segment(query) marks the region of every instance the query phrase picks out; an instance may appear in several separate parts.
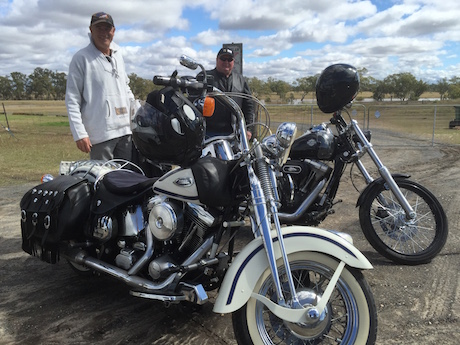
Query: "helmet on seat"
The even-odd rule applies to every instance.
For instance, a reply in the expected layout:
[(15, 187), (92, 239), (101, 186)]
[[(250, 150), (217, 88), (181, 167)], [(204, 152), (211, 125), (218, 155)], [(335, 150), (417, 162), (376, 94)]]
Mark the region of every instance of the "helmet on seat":
[(204, 120), (201, 114), (185, 96), (171, 87), (167, 87), (160, 90), (155, 90), (148, 95), (146, 103), (138, 109), (131, 121), (132, 138), (136, 147), (143, 156), (155, 162), (159, 162), (184, 166), (191, 165), (201, 156), (202, 146), (205, 130)]
[(339, 110), (351, 102), (357, 95), (359, 88), (359, 76), (355, 67), (347, 64), (335, 64), (326, 68), (319, 77), (316, 84), (316, 95), (318, 107), (325, 113), (331, 113)]

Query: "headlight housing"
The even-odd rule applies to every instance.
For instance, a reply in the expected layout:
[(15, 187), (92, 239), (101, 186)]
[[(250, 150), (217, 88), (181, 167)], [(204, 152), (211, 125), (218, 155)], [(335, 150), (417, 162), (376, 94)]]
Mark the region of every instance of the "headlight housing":
[(296, 136), (297, 127), (295, 123), (286, 122), (281, 124), (280, 124), (275, 134), (269, 136), (263, 139), (262, 146), (265, 152), (270, 159), (275, 160), (278, 165), (281, 166), (286, 162), (289, 156), (290, 150)]

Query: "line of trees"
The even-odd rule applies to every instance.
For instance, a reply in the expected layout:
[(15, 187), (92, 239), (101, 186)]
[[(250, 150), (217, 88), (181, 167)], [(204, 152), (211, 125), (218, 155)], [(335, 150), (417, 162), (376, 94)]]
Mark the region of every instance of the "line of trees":
[[(0, 76), (0, 99), (7, 100), (64, 100), (65, 96), (67, 74), (60, 72), (56, 72), (38, 67), (29, 75), (18, 72), (14, 72), (7, 76)], [(131, 89), (138, 99), (145, 99), (149, 92), (150, 92), (156, 87), (151, 80), (143, 79), (134, 74), (129, 75)]]
[[(372, 92), (373, 98), (379, 101), (386, 97), (399, 99), (403, 101), (410, 100), (418, 100), (425, 91), (438, 92), (441, 100), (460, 98), (460, 77), (444, 78), (440, 80), (435, 84), (429, 84), (417, 79), (410, 73), (401, 73), (389, 75), (381, 81), (367, 75), (367, 70), (363, 68), (358, 70), (361, 82), (360, 91)], [(0, 76), (0, 99), (7, 100), (26, 100), (30, 99), (49, 100), (61, 100), (65, 99), (66, 79), (66, 74), (37, 67), (30, 76), (19, 72), (14, 72), (4, 77)], [(264, 81), (256, 77), (246, 78), (251, 89), (258, 98), (271, 103), (270, 96), (276, 93), (283, 102), (289, 102), (294, 100), (294, 92), (301, 93), (301, 101), (310, 93), (314, 92), (317, 79), (320, 75), (316, 75), (296, 79), (292, 84), (271, 77)], [(149, 92), (158, 87), (153, 84), (152, 80), (142, 78), (133, 73), (129, 75), (131, 89), (137, 99), (146, 99)]]
[[(444, 78), (440, 80), (435, 84), (429, 84), (421, 80), (417, 80), (411, 73), (403, 73), (393, 74), (388, 76), (382, 80), (377, 80), (371, 76), (367, 76), (368, 70), (364, 68), (358, 70), (360, 77), (360, 91), (372, 92), (373, 100), (380, 101), (387, 97), (391, 99), (397, 98), (402, 101), (413, 100), (418, 100), (423, 93), (427, 91), (439, 93), (441, 100), (450, 99), (460, 99), (460, 77)], [(275, 80), (269, 78), (266, 83), (254, 77), (249, 79), (249, 84), (253, 92), (260, 98), (275, 92), (283, 101), (289, 101), (293, 99), (292, 91), (301, 92), (301, 101), (307, 95), (315, 92), (315, 87), (319, 74), (312, 76), (298, 78), (292, 85), (283, 81)]]

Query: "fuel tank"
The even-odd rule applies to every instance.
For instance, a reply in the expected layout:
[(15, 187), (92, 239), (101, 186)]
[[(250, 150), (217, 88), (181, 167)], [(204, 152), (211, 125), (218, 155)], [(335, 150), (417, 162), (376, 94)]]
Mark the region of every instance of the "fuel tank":
[(178, 200), (200, 204), (199, 199), (198, 192), (193, 173), (190, 168), (182, 168), (178, 167), (165, 174), (154, 183), (153, 188), (154, 192), (158, 194), (173, 198)]
[(304, 133), (304, 134), (295, 140), (291, 148), (289, 157), (292, 159), (304, 159), (327, 160), (333, 160), (336, 149), (336, 138), (332, 132), (325, 124), (321, 124), (312, 128)]

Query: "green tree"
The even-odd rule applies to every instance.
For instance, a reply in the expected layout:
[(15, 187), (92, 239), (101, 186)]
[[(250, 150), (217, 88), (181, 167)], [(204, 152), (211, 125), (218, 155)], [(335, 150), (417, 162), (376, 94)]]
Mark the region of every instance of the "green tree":
[(269, 94), (270, 90), (268, 86), (264, 81), (257, 78), (258, 77), (253, 77), (251, 78), (247, 78), (247, 81), (253, 95), (258, 98), (262, 98), (264, 95)]
[(360, 91), (373, 91), (373, 86), (375, 86), (375, 84), (376, 80), (370, 76), (367, 76), (368, 72), (369, 71), (365, 68), (358, 68), (357, 70), (360, 80)]
[(284, 81), (279, 80), (275, 80), (275, 79), (270, 77), (267, 82), (269, 86), (271, 91), (276, 93), (280, 98), (280, 99), (284, 101), (286, 97), (286, 93), (290, 91), (291, 89), (291, 85)]
[(383, 82), (385, 85), (383, 88), (384, 91), (385, 89), (385, 94), (389, 94), (391, 100), (395, 97), (396, 89), (396, 75), (394, 74), (392, 75), (390, 75), (385, 78), (384, 78)]
[(18, 72), (12, 72), (10, 76), (11, 76), (12, 96), (12, 98), (17, 100), (21, 100), (26, 98), (26, 93), (27, 77), (25, 74)]
[(424, 82), (421, 80), (417, 80), (413, 83), (412, 88), (412, 92), (411, 90), (409, 99), (412, 100), (418, 100), (423, 93), (428, 90), (428, 84)]
[(459, 99), (460, 97), (460, 85), (450, 85), (448, 93), (450, 99)]
[(66, 77), (67, 77), (65, 73), (60, 73), (54, 72), (56, 73), (51, 73), (51, 81), (54, 92), (55, 98), (57, 100), (61, 100), (65, 99), (66, 87)]
[(32, 74), (28, 76), (29, 82), (27, 86), (28, 88), (28, 93), (36, 99), (50, 99), (50, 97), (53, 93), (53, 87), (51, 74), (53, 73), (50, 70), (41, 68), (42, 67), (37, 67)]
[(160, 87), (153, 84), (154, 83), (150, 80), (145, 79), (138, 76), (134, 73), (132, 73), (128, 76), (130, 81), (129, 85), (136, 99), (146, 100), (148, 94), (155, 89), (159, 89)]
[(315, 92), (316, 88), (316, 83), (319, 76), (319, 74), (318, 74), (314, 76), (313, 76), (298, 78), (296, 80), (294, 84), (297, 85), (295, 90), (302, 92), (302, 95), (301, 100), (302, 102), (309, 92)]
[(383, 80), (387, 87), (387, 91), (390, 93), (391, 97), (395, 97), (400, 99), (401, 101), (412, 100), (418, 100), (422, 93), (426, 91), (428, 87), (427, 84), (420, 80), (419, 81), (410, 73), (407, 72), (390, 75)]
[(1, 77), (0, 75), (0, 98), (5, 100), (10, 99), (11, 99), (13, 94), (12, 89), (12, 83), (10, 79), (6, 77)]
[(412, 86), (416, 80), (414, 76), (412, 74), (408, 73), (400, 73), (394, 75), (394, 95), (402, 101), (404, 101), (408, 99), (412, 90)]
[(443, 100), (447, 97), (447, 94), (449, 90), (449, 83), (446, 78), (444, 78), (440, 80), (434, 86), (434, 91), (438, 92), (440, 95), (440, 99)]
[(451, 99), (459, 99), (460, 97), (460, 77), (455, 76), (450, 79), (450, 83), (448, 93), (448, 97)]
[(384, 82), (386, 81), (376, 81), (375, 85), (373, 87), (373, 99), (377, 101), (383, 101), (385, 97), (385, 95), (389, 93), (389, 86)]

